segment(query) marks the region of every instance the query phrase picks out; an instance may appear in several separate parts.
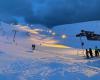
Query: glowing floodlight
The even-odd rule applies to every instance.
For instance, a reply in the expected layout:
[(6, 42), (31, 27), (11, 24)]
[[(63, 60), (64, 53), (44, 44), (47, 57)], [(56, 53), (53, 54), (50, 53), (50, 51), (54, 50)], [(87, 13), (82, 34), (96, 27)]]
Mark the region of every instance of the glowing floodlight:
[(55, 31), (54, 33), (53, 31), (52, 35), (56, 35)]
[(68, 37), (65, 35), (60, 36), (64, 39)]
[(49, 33), (52, 33), (52, 30), (49, 30)]

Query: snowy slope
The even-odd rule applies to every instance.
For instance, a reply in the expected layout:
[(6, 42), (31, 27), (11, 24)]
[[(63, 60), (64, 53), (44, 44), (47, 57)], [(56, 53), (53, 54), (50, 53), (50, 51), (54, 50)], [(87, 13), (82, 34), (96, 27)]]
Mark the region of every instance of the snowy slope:
[[(100, 63), (99, 65), (100, 60), (99, 58), (95, 58), (91, 59), (88, 60), (83, 57), (78, 55), (81, 51), (77, 49), (67, 47), (67, 46), (63, 48), (62, 47), (60, 44), (58, 49), (57, 45), (58, 47), (57, 42), (59, 42), (51, 37), (47, 37), (46, 33), (45, 35), (38, 32), (37, 31), (36, 29), (30, 30), (29, 26), (25, 27), (26, 26), (22, 27), (21, 25), (14, 26), (16, 25), (11, 25), (4, 23), (3, 22), (1, 27), (0, 25), (0, 29), (2, 27), (5, 32), (6, 30), (6, 34), (4, 35), (1, 34), (2, 32), (0, 30), (0, 68), (0, 80), (67, 80), (99, 80), (100, 78)], [(14, 43), (12, 40), (12, 36), (9, 36), (11, 31), (14, 29), (16, 29), (20, 31), (21, 32), (20, 34), (16, 36), (16, 40)], [(32, 52), (31, 45), (35, 43), (36, 45), (36, 50)], [(24, 37), (26, 36), (22, 34), (27, 32), (31, 33), (30, 34), (30, 36)], [(8, 35), (9, 37), (9, 39), (7, 39), (7, 37)], [(21, 38), (20, 35), (23, 35)], [(12, 33), (11, 33), (12, 35), (14, 34)], [(56, 44), (56, 48), (55, 46)]]
[[(62, 39), (59, 37), (55, 37), (59, 40), (61, 41), (59, 42), (68, 46), (70, 46), (76, 48), (81, 48), (80, 41), (80, 39), (75, 37), (76, 35), (76, 34), (80, 33), (81, 30), (92, 31), (93, 31), (98, 34), (100, 34), (100, 21), (92, 21), (88, 22), (84, 22), (80, 23), (70, 24), (65, 25), (55, 26), (53, 29), (54, 33), (55, 31), (57, 35), (60, 36), (63, 34), (66, 34), (67, 35), (67, 39)], [(100, 49), (100, 41), (90, 41), (85, 38), (84, 38), (81, 40), (85, 43), (84, 48), (95, 48), (93, 47), (98, 46)]]
[[(28, 33), (29, 32), (25, 31), (19, 29), (23, 26), (18, 25), (6, 24), (8, 23), (1, 22), (0, 25), (0, 32), (1, 36), (7, 36), (5, 37), (10, 38), (14, 37), (15, 30), (16, 32), (16, 36), (19, 37), (23, 38), (28, 37)], [(24, 27), (25, 27), (25, 26), (24, 25)]]

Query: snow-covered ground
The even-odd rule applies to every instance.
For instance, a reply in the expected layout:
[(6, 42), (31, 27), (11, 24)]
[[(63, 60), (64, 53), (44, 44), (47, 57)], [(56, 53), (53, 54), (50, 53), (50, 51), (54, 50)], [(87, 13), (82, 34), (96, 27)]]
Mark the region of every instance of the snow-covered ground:
[[(77, 39), (76, 34), (78, 34), (82, 31), (80, 30), (91, 31), (92, 31), (96, 33), (96, 34), (100, 34), (100, 21), (91, 21), (87, 22), (84, 22), (72, 24), (69, 24), (57, 26), (54, 27), (53, 30), (57, 35), (59, 35), (59, 37), (57, 36), (56, 38), (58, 39), (61, 44), (62, 44), (76, 48), (80, 48), (81, 47), (80, 42), (80, 38), (78, 38)], [(99, 46), (97, 47), (100, 48), (100, 41), (90, 41), (86, 39), (86, 37), (85, 37), (83, 38), (82, 39), (83, 43), (84, 41), (84, 48), (95, 48), (95, 46)], [(61, 35), (63, 35), (64, 34), (68, 37), (65, 39), (61, 39)]]
[[(43, 34), (43, 35), (38, 32), (40, 31), (36, 29), (30, 30), (30, 28), (29, 27), (15, 26), (3, 23), (0, 26), (1, 27), (0, 32), (0, 80), (99, 80), (100, 78), (100, 66), (99, 61), (100, 63), (100, 58), (86, 59), (80, 54), (82, 54), (82, 50), (73, 48), (66, 46), (58, 44), (59, 42), (59, 41), (49, 36)], [(14, 33), (11, 31), (17, 29), (18, 31), (15, 38), (15, 43), (13, 40)], [(36, 44), (36, 50), (34, 51), (32, 51), (31, 46), (32, 44)]]

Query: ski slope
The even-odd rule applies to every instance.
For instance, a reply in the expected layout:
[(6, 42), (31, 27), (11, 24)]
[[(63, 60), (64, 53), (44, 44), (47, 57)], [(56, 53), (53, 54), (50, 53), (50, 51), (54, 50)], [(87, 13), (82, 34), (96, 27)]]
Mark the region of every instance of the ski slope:
[[(92, 31), (96, 33), (96, 34), (100, 34), (100, 21), (88, 21), (90, 22), (86, 22), (71, 24), (56, 26), (54, 27), (53, 30), (57, 35), (61, 36), (63, 34), (67, 35), (67, 38), (65, 39), (60, 39), (62, 38), (57, 36), (56, 39), (58, 39), (60, 43), (71, 47), (78, 48), (82, 48), (80, 42), (81, 42), (79, 37), (78, 39), (76, 36), (77, 33), (78, 35), (81, 31), (82, 30), (88, 31)], [(84, 46), (85, 50), (87, 48), (93, 48), (94, 50), (95, 46), (99, 46), (97, 47), (100, 48), (100, 41), (90, 41), (86, 39), (86, 37), (84, 37), (83, 39), (82, 37), (82, 42), (84, 42)]]
[[(100, 78), (100, 66), (99, 61), (100, 63), (100, 58), (86, 59), (83, 56), (79, 55), (81, 52), (81, 50), (70, 47), (66, 45), (66, 46), (58, 44), (59, 42), (59, 41), (49, 36), (40, 34), (36, 29), (31, 30), (30, 28), (26, 26), (26, 28), (24, 25), (24, 29), (20, 24), (19, 26), (11, 25), (4, 23), (3, 22), (0, 26), (2, 28), (0, 32), (0, 80), (99, 80)], [(15, 43), (13, 40), (13, 32), (11, 31), (17, 29), (18, 31), (15, 38)], [(32, 51), (31, 46), (32, 44), (36, 44), (36, 50), (34, 51)], [(2, 31), (3, 29), (3, 33)], [(27, 34), (28, 32), (28, 36)]]

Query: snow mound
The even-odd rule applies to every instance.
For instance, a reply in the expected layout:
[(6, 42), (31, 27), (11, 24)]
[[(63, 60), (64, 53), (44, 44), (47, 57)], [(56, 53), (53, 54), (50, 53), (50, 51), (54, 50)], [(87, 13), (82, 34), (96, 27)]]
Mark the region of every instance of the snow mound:
[[(54, 27), (53, 30), (57, 35), (60, 35), (55, 38), (58, 39), (61, 44), (62, 44), (76, 48), (81, 48), (80, 39), (78, 38), (76, 38), (76, 34), (80, 33), (81, 30), (92, 31), (93, 31), (98, 34), (100, 34), (100, 21), (88, 21), (90, 22), (86, 22), (71, 24), (69, 24), (57, 26)], [(95, 48), (93, 47), (98, 46), (100, 49), (100, 41), (90, 41), (85, 38), (84, 38), (81, 40), (85, 43), (84, 48)], [(67, 38), (65, 39), (60, 39), (62, 38), (58, 37), (64, 34), (68, 35), (67, 36)]]

